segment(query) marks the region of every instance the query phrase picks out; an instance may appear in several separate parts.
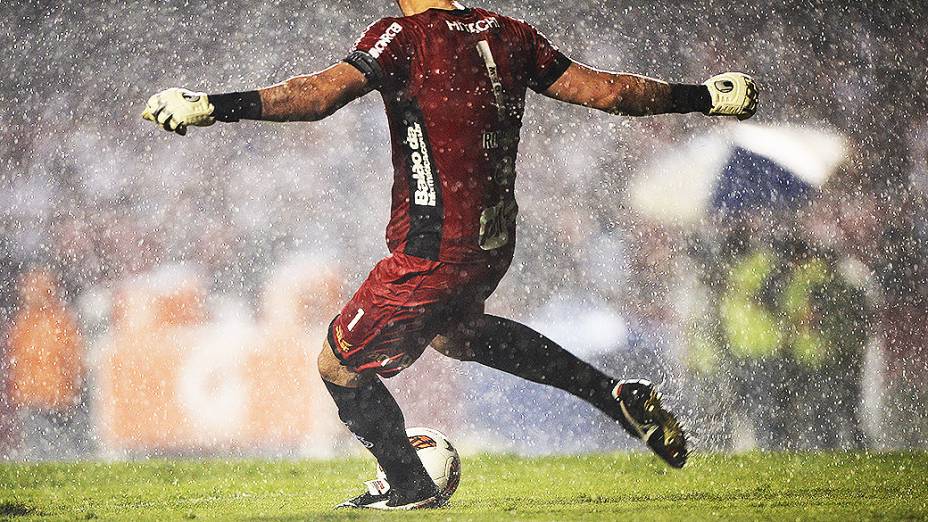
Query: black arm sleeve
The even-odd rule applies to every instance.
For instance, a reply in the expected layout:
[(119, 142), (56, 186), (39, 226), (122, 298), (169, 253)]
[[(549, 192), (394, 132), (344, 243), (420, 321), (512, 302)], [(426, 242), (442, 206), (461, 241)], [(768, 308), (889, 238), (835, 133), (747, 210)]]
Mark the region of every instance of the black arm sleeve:
[(535, 91), (540, 92), (544, 91), (560, 78), (570, 66), (572, 62), (567, 56), (557, 51), (552, 63), (541, 72), (540, 76), (536, 77), (529, 83), (529, 87)]
[(383, 80), (383, 71), (379, 63), (369, 53), (358, 50), (353, 50), (343, 61), (353, 66), (361, 72), (367, 79), (372, 89), (378, 89), (382, 86)]
[(259, 91), (246, 91), (221, 94), (208, 94), (208, 100), (214, 107), (213, 117), (218, 121), (227, 122), (235, 122), (241, 119), (248, 119), (257, 120), (261, 119), (262, 113), (262, 104)]
[(705, 85), (675, 84), (671, 84), (671, 107), (669, 112), (674, 113), (682, 113), (697, 112), (708, 113), (712, 106), (711, 96), (708, 89)]

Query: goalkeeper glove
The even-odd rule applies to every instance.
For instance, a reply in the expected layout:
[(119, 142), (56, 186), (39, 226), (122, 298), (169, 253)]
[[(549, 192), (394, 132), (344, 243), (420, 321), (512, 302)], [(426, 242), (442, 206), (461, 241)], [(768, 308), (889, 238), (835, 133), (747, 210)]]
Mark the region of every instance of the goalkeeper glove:
[(704, 83), (710, 94), (712, 105), (707, 114), (712, 115), (736, 116), (740, 120), (748, 119), (755, 114), (757, 105), (758, 91), (753, 79), (748, 75), (738, 72), (726, 72), (712, 77)]
[(142, 118), (162, 126), (165, 130), (175, 132), (181, 135), (185, 135), (188, 126), (210, 126), (217, 120), (213, 115), (215, 108), (209, 101), (208, 97), (205, 93), (195, 92), (180, 88), (169, 88), (150, 97), (142, 114)]

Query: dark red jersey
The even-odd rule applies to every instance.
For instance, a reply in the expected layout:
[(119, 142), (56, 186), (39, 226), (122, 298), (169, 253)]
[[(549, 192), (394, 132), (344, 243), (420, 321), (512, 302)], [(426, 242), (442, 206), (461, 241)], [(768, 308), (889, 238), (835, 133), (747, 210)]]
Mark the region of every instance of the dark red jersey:
[(357, 67), (382, 94), (390, 127), (394, 173), (391, 217), (387, 230), (388, 249), (423, 258), (451, 262), (483, 262), (491, 250), (513, 247), (517, 207), (514, 196), (515, 166), (526, 89), (545, 91), (567, 68), (571, 62), (529, 24), (482, 9), (469, 8), (455, 11), (431, 9), (417, 15), (379, 20), (367, 29), (345, 61)]

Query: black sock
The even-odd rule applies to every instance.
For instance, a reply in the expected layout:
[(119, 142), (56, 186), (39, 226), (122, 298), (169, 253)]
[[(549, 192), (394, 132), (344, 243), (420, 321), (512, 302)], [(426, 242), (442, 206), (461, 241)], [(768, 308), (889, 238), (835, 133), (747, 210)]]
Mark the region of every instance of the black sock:
[(383, 469), (391, 488), (412, 488), (417, 489), (432, 482), (406, 435), (404, 418), (401, 410), (389, 391), (378, 378), (374, 378), (355, 388), (339, 386), (323, 380), (337, 406), (340, 419), (357, 438), (375, 457)]
[(512, 320), (485, 314), (473, 325), (469, 325), (470, 348), (473, 354), (473, 361), (537, 383), (553, 386), (585, 400), (611, 417), (618, 418), (620, 413), (611, 392), (618, 382), (570, 353), (550, 339), (528, 327)]

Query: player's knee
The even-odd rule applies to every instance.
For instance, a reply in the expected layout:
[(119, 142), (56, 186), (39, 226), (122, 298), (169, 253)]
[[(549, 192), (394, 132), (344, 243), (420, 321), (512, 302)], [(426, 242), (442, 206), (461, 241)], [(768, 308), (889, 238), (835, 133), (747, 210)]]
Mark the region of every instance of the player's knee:
[(333, 368), (329, 359), (331, 355), (331, 350), (327, 341), (324, 341), (322, 348), (317, 357), (317, 367), (320, 377), (325, 380), (331, 382), (334, 377), (335, 369)]
[(451, 358), (463, 361), (473, 360), (474, 356), (469, 343), (463, 337), (453, 337), (442, 335), (437, 335), (430, 344), (433, 348), (441, 354)]
[(322, 349), (319, 354), (317, 361), (318, 370), (321, 378), (329, 383), (345, 387), (355, 387), (361, 382), (361, 376), (344, 366), (338, 358), (334, 354), (327, 340), (323, 344)]

